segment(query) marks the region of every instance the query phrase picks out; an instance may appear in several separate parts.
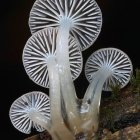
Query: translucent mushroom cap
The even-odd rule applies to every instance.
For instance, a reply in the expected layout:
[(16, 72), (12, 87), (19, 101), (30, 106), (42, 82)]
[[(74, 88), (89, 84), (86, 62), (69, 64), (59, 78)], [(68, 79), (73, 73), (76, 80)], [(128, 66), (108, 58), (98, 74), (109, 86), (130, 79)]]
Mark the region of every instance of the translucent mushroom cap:
[(13, 102), (10, 108), (9, 115), (11, 122), (15, 128), (19, 130), (19, 131), (23, 133), (28, 134), (31, 132), (31, 128), (35, 128), (36, 130), (40, 132), (44, 131), (44, 128), (34, 123), (29, 117), (31, 112), (34, 111), (40, 112), (42, 115), (49, 119), (50, 119), (50, 106), (49, 97), (44, 93), (36, 91), (35, 91), (24, 94)]
[(59, 27), (63, 21), (63, 19), (68, 19), (71, 26), (70, 33), (76, 39), (79, 44), (80, 48), (82, 51), (86, 49), (92, 45), (94, 43), (98, 36), (101, 30), (102, 22), (102, 14), (100, 9), (95, 0), (36, 0), (31, 10), (29, 20), (29, 26), (32, 34), (39, 30), (40, 30), (47, 27)]
[[(47, 58), (51, 55), (56, 55), (56, 39), (58, 31), (58, 29), (57, 28), (53, 28), (49, 27), (51, 28), (46, 28), (39, 31), (32, 35), (27, 41), (23, 50), (23, 64), (27, 74), (28, 74), (29, 78), (37, 84), (43, 87), (48, 88), (49, 86), (49, 80), (47, 66)], [(70, 68), (73, 81), (74, 80), (79, 76), (82, 70), (83, 62), (82, 58), (82, 54), (75, 40), (71, 35), (68, 40), (69, 50)]]
[(85, 66), (85, 73), (86, 77), (90, 83), (93, 79), (91, 78), (95, 76), (92, 75), (96, 75), (98, 70), (104, 67), (109, 67), (107, 68), (113, 72), (107, 79), (104, 84), (103, 89), (105, 91), (111, 91), (110, 85), (114, 85), (114, 86), (119, 83), (121, 87), (122, 88), (127, 85), (130, 80), (133, 70), (132, 62), (131, 61), (127, 54), (120, 50), (116, 48), (102, 48), (104, 49), (100, 49), (94, 52), (88, 59)]

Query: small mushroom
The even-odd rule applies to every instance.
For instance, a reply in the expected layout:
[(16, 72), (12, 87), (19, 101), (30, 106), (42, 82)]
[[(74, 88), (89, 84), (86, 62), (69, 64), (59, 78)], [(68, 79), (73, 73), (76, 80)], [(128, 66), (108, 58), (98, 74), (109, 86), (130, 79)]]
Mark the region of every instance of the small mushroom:
[(94, 43), (98, 36), (101, 30), (102, 22), (102, 14), (100, 9), (98, 5), (95, 0), (68, 0), (36, 0), (30, 12), (29, 22), (29, 26), (32, 34), (39, 30), (40, 30), (47, 27), (57, 27), (62, 25), (63, 21), (67, 19), (70, 25), (70, 34), (75, 37), (80, 46), (80, 47), (82, 51), (86, 49), (92, 45)]
[[(56, 52), (56, 39), (58, 31), (58, 29), (56, 28), (51, 28), (51, 27), (46, 29), (46, 28), (39, 31), (32, 35), (28, 40), (24, 48), (23, 53), (23, 64), (26, 71), (30, 79), (40, 86), (47, 88), (49, 87), (49, 79), (47, 67), (47, 58), (50, 56), (54, 56), (55, 58)], [(73, 81), (74, 80), (79, 76), (82, 70), (82, 64), (83, 64), (81, 51), (79, 49), (75, 40), (72, 36), (70, 36), (68, 41), (69, 49), (69, 54), (70, 68)]]
[(15, 128), (24, 133), (29, 134), (31, 132), (31, 128), (35, 128), (37, 131), (41, 132), (45, 130), (43, 127), (36, 123), (32, 120), (32, 115), (35, 114), (39, 114), (43, 116), (44, 116), (45, 120), (45, 124), (46, 124), (48, 120), (49, 123), (50, 117), (50, 108), (49, 97), (44, 93), (36, 91), (35, 91), (24, 94), (13, 102), (10, 108), (9, 114), (11, 122)]
[(110, 88), (110, 84), (111, 84), (115, 85), (117, 81), (118, 82), (122, 85), (120, 86), (123, 87), (129, 82), (132, 72), (132, 64), (128, 56), (122, 51), (118, 49), (114, 48), (104, 48), (96, 51), (90, 56), (86, 63), (85, 68), (85, 72), (86, 76), (90, 83), (84, 96), (82, 106), (86, 105), (88, 102), (89, 101), (90, 101), (89, 105), (88, 112), (85, 116), (86, 119), (90, 121), (92, 125), (89, 124), (88, 128), (90, 128), (94, 127), (94, 128), (95, 133), (98, 129), (98, 125), (99, 121), (98, 119), (100, 107), (101, 96), (102, 90), (106, 90), (107, 91), (111, 90)]
[(96, 76), (97, 72), (97, 71), (105, 67), (112, 71), (112, 73), (106, 80), (104, 84), (103, 89), (105, 91), (109, 91), (111, 90), (110, 85), (112, 84), (115, 86), (118, 81), (121, 85), (121, 89), (122, 88), (127, 85), (130, 80), (132, 73), (133, 69), (131, 60), (130, 59), (127, 54), (120, 50), (116, 48), (104, 48), (96, 51), (91, 55), (87, 61), (86, 65), (85, 66), (85, 73), (86, 77), (90, 83), (93, 79), (95, 74)]

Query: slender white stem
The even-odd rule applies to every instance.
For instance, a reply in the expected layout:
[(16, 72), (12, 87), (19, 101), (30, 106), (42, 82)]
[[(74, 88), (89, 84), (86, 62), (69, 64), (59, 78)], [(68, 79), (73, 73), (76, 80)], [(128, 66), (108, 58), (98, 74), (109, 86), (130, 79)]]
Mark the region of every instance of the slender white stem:
[(33, 109), (34, 110), (30, 111), (29, 116), (30, 119), (37, 124), (44, 128), (50, 133), (50, 129), (51, 127), (50, 123), (50, 119), (49, 119), (43, 115), (39, 112)]
[(102, 67), (99, 71), (98, 70), (95, 74), (92, 81), (89, 86), (83, 99), (83, 105), (88, 102), (89, 106), (89, 110), (88, 111), (84, 117), (84, 121), (88, 121), (87, 120), (91, 122), (91, 126), (88, 126), (88, 129), (92, 129), (90, 128), (94, 127), (94, 132), (96, 132), (98, 128), (98, 124), (99, 112), (101, 97), (102, 90), (104, 83), (108, 77), (112, 74), (112, 70), (111, 70), (104, 66), (105, 67)]
[[(51, 128), (56, 134), (59, 138), (64, 139), (72, 140), (73, 138), (72, 134), (70, 132), (64, 123), (64, 122), (61, 112), (61, 100), (62, 96), (61, 98), (60, 88), (60, 84), (58, 72), (57, 65), (55, 58), (55, 56), (49, 56), (47, 60), (48, 72), (49, 76), (50, 92), (50, 100), (51, 108), (50, 106), (51, 110), (51, 120), (52, 126)], [(63, 132), (63, 136), (62, 134)]]
[(70, 21), (67, 19), (62, 19), (65, 20), (61, 22), (60, 27), (59, 29), (57, 38), (56, 57), (59, 69), (59, 73), (60, 79), (61, 89), (67, 114), (68, 115), (68, 119), (71, 129), (73, 129), (74, 133), (79, 133), (80, 129), (79, 131), (80, 124), (79, 119), (77, 119), (79, 115), (78, 116), (77, 107), (77, 99), (74, 85), (72, 79), (71, 73), (70, 70), (69, 53), (68, 39), (69, 39)]
[(60, 86), (59, 77), (57, 68), (57, 64), (55, 58), (55, 56), (49, 56), (47, 59), (47, 63), (49, 78), (49, 84), (50, 88), (49, 90), (50, 102), (51, 108), (50, 106), (51, 112), (51, 119), (54, 124), (59, 121), (57, 120), (58, 118), (60, 122), (60, 119), (62, 122), (61, 107), (61, 101)]
[(53, 140), (59, 140), (51, 127), (51, 124), (49, 119), (48, 119), (43, 115), (39, 112), (35, 110), (32, 110), (29, 115), (30, 119), (34, 122), (42, 127), (48, 131), (51, 136), (52, 136)]

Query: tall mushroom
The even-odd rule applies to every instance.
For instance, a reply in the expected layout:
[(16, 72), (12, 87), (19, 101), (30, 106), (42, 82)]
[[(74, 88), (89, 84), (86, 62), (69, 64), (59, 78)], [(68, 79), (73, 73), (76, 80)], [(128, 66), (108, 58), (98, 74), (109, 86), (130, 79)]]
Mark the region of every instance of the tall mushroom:
[[(23, 51), (23, 63), (26, 71), (30, 78), (31, 79), (36, 83), (41, 86), (46, 87), (50, 86), (50, 96), (51, 102), (50, 100), (51, 106), (51, 121), (53, 122), (53, 126), (54, 128), (57, 123), (57, 128), (59, 125), (59, 127), (67, 129), (64, 123), (64, 119), (62, 115), (62, 98), (59, 79), (58, 73), (58, 69), (60, 69), (61, 68), (57, 65), (56, 52), (56, 44), (57, 40), (58, 32), (57, 28), (45, 28), (33, 34), (28, 40)], [(74, 79), (78, 77), (82, 69), (82, 55), (80, 50), (79, 49), (75, 40), (72, 36), (70, 36), (68, 41), (69, 51), (69, 56), (70, 68), (71, 72), (70, 76)], [(75, 109), (76, 111), (76, 104), (71, 104), (71, 107)], [(76, 114), (77, 113), (73, 114), (76, 115)], [(49, 84), (48, 82), (49, 79)]]
[[(45, 88), (49, 88), (49, 84), (48, 65), (47, 67), (49, 57), (54, 57), (56, 61), (56, 39), (58, 35), (58, 28), (47, 28), (39, 31), (32, 35), (27, 41), (23, 50), (23, 53), (22, 58), (24, 67), (26, 72), (31, 80), (36, 83), (36, 84)], [(83, 65), (82, 54), (75, 40), (71, 35), (68, 40), (69, 52), (69, 58), (70, 68), (72, 79), (73, 80), (75, 80), (80, 74), (82, 70)]]
[(127, 54), (120, 50), (115, 48), (102, 48), (104, 49), (100, 49), (94, 52), (88, 59), (85, 66), (85, 73), (87, 78), (90, 82), (90, 84), (84, 96), (83, 101), (83, 106), (89, 102), (89, 108), (88, 112), (86, 116), (86, 119), (93, 119), (94, 129), (97, 130), (98, 126), (98, 117), (102, 90), (112, 90), (109, 88), (110, 84), (114, 84), (115, 85), (118, 81), (121, 85), (121, 87), (123, 87), (127, 85), (130, 80), (132, 73), (133, 69), (131, 61)]
[(57, 39), (56, 44), (56, 58), (58, 65), (58, 70), (60, 81), (61, 89), (64, 100), (64, 102), (68, 116), (68, 119), (70, 123), (71, 127), (75, 133), (78, 133), (79, 125), (78, 121), (74, 115), (78, 116), (76, 107), (77, 103), (75, 87), (74, 88), (73, 82), (71, 78), (70, 68), (68, 43), (69, 33), (73, 36), (74, 36), (81, 50), (84, 50), (91, 46), (94, 43), (100, 32), (102, 24), (102, 16), (100, 8), (94, 0), (86, 0), (88, 1), (83, 0), (79, 1), (80, 0), (47, 0), (49, 1), (43, 0), (36, 0), (31, 10), (29, 20), (29, 26), (32, 33), (34, 33), (39, 30), (43, 28), (50, 27), (59, 27)]

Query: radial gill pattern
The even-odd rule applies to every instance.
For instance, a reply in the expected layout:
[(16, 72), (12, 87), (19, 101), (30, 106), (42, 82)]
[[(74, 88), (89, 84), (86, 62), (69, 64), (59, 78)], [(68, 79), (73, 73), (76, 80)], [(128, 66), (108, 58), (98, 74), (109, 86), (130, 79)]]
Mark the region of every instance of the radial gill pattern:
[(118, 49), (114, 48), (104, 48), (99, 50), (98, 50), (93, 53), (89, 58), (85, 66), (85, 74), (89, 82), (93, 81), (92, 80), (92, 77), (99, 69), (107, 66), (109, 69), (113, 71), (113, 74), (109, 77), (108, 78), (104, 84), (103, 89), (103, 90), (108, 91), (112, 90), (111, 89), (110, 86), (112, 85), (116, 86), (115, 85), (119, 83), (121, 84), (121, 87), (123, 87), (129, 83), (132, 73), (133, 69), (131, 61), (127, 55), (122, 51)]
[[(32, 35), (28, 40), (23, 50), (23, 64), (26, 71), (30, 79), (40, 86), (47, 88), (49, 87), (49, 80), (47, 68), (47, 60), (48, 56), (53, 55), (55, 56), (56, 54), (56, 38), (58, 31), (58, 29), (49, 27), (41, 30)], [(71, 35), (69, 38), (69, 50), (70, 64), (70, 68), (72, 76), (72, 79), (75, 80), (80, 74), (82, 70), (82, 64), (83, 64), (81, 51), (80, 50), (75, 40)]]
[(32, 121), (29, 117), (29, 113), (34, 110), (39, 112), (43, 115), (49, 119), (50, 117), (50, 108), (49, 97), (44, 93), (36, 91), (32, 91), (34, 92), (30, 92), (23, 95), (14, 101), (10, 108), (9, 114), (10, 118), (11, 121), (14, 127), (20, 131), (24, 133), (29, 134), (31, 132), (31, 128), (35, 128), (36, 130), (40, 132), (45, 131), (43, 130), (45, 129), (38, 125), (33, 122)]
[(71, 29), (70, 31), (71, 35), (75, 37), (78, 42), (80, 46), (81, 50), (84, 50), (91, 46), (94, 43), (100, 32), (102, 24), (102, 14), (100, 9), (95, 0), (36, 0), (31, 10), (29, 20), (29, 25), (31, 32), (31, 33), (35, 33), (37, 31), (47, 27), (56, 27), (60, 25), (62, 20), (64, 19), (68, 19), (71, 25)]

